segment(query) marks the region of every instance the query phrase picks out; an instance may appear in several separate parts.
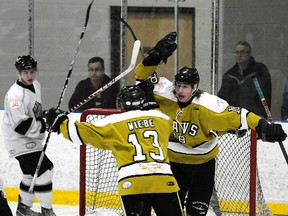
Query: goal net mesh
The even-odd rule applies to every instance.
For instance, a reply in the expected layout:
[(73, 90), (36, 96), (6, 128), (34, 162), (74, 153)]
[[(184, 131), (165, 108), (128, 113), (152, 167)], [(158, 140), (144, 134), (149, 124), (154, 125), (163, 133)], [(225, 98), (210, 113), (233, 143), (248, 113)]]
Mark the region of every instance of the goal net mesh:
[[(257, 171), (256, 163), (253, 169), (252, 155), (257, 155), (251, 153), (251, 137), (256, 134), (248, 131), (245, 136), (239, 138), (235, 135), (229, 133), (222, 135), (219, 139), (220, 152), (217, 158), (217, 169), (215, 179), (215, 189), (216, 189), (221, 212), (223, 216), (229, 215), (233, 216), (240, 215), (272, 215), (265, 201)], [(120, 198), (117, 193), (117, 181), (118, 171), (116, 163), (111, 151), (98, 149), (88, 145), (81, 147), (80, 160), (80, 216), (94, 209), (105, 209), (112, 210), (122, 215)], [(108, 115), (119, 112), (118, 110), (104, 109), (90, 109), (84, 111), (81, 116), (81, 121), (90, 122), (92, 123)], [(251, 182), (255, 182), (255, 184), (251, 186)]]

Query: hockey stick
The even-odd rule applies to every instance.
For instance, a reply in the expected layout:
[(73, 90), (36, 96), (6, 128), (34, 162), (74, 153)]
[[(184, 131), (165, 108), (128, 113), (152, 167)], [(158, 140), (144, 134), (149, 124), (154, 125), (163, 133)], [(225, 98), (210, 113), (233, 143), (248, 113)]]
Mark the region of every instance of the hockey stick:
[(85, 104), (92, 99), (98, 94), (102, 92), (108, 88), (119, 80), (125, 76), (135, 68), (137, 59), (139, 52), (141, 44), (142, 43), (138, 40), (137, 39), (134, 43), (131, 59), (129, 67), (123, 72), (118, 75), (118, 76), (112, 79), (112, 80), (102, 87), (94, 92), (90, 95), (82, 102), (73, 107), (67, 112), (64, 114), (68, 114), (76, 110)]
[[(272, 123), (273, 121), (271, 113), (267, 104), (266, 100), (262, 91), (259, 83), (256, 77), (254, 77), (253, 80), (255, 86), (261, 100), (263, 106), (267, 115), (269, 122)], [(284, 146), (282, 142), (283, 141), (278, 141), (279, 144), (282, 152), (287, 164), (288, 164), (288, 156)]]
[[(132, 36), (136, 42), (138, 40), (133, 30), (129, 24), (122, 18), (121, 17), (117, 17), (128, 29), (132, 35)], [(142, 48), (140, 46), (140, 53), (143, 59), (145, 58)]]
[(94, 1), (95, 0), (92, 0), (87, 9), (85, 23), (83, 27), (83, 29), (81, 33), (75, 53), (75, 54), (72, 61), (70, 65), (70, 68), (67, 76), (59, 99), (58, 104), (56, 109), (59, 109), (64, 96), (65, 92), (66, 91), (69, 79), (72, 73), (73, 68), (75, 63), (76, 58), (79, 52), (80, 45), (83, 37), (84, 37), (85, 30), (86, 30), (89, 19), (90, 11), (92, 5)]
[(29, 0), (28, 3), (28, 45), (28, 51), (29, 55), (35, 56), (34, 55), (34, 0)]
[[(59, 109), (64, 96), (65, 92), (67, 88), (69, 79), (72, 73), (76, 58), (79, 52), (80, 45), (86, 29), (88, 24), (91, 7), (94, 1), (95, 0), (92, 0), (87, 9), (86, 14), (85, 25), (84, 23), (83, 29), (80, 35), (80, 38), (77, 45), (76, 50), (67, 75), (63, 88), (61, 92), (57, 106), (56, 110), (57, 109)], [(42, 164), (45, 154), (46, 149), (51, 135), (51, 126), (48, 130), (48, 134), (42, 151), (36, 168), (30, 187), (28, 191), (30, 193), (32, 193), (35, 185), (36, 180), (38, 176), (40, 168)]]

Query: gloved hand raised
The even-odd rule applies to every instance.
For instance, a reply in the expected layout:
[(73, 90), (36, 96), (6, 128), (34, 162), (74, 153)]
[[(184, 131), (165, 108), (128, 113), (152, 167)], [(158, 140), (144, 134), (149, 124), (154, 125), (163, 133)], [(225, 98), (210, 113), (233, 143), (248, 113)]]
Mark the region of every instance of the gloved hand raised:
[(258, 122), (258, 126), (256, 128), (256, 132), (258, 133), (258, 137), (263, 141), (274, 142), (283, 141), (286, 139), (287, 135), (284, 131), (281, 124), (275, 124), (277, 123), (269, 124), (266, 120), (262, 119)]
[(172, 32), (168, 34), (163, 38), (159, 41), (157, 43), (148, 53), (149, 56), (144, 59), (142, 63), (143, 63), (144, 66), (155, 66), (159, 64), (162, 60), (166, 65), (167, 61), (167, 58), (173, 54), (177, 47), (177, 45), (175, 42), (177, 37), (177, 33), (176, 32)]
[(148, 110), (156, 108), (159, 108), (159, 105), (155, 99), (153, 91), (154, 87), (155, 86), (146, 81), (142, 81), (138, 84), (137, 84), (145, 93), (145, 98), (146, 98), (142, 106), (142, 110)]
[(59, 135), (60, 131), (60, 124), (66, 119), (68, 119), (68, 117), (62, 110), (54, 108), (52, 108), (48, 111), (47, 116), (46, 118), (49, 129), (51, 127), (52, 132), (57, 132)]

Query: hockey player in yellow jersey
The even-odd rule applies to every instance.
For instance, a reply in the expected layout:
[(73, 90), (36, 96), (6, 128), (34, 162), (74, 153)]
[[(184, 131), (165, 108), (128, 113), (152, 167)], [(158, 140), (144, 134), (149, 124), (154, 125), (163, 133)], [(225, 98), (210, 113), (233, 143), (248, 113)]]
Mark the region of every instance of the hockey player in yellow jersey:
[(168, 155), (173, 173), (177, 181), (180, 188), (179, 194), (182, 204), (186, 210), (187, 215), (196, 216), (201, 216), (206, 215), (214, 185), (215, 165), (215, 158), (219, 152), (219, 148), (217, 142), (218, 136), (229, 131), (252, 129), (257, 131), (258, 135), (262, 140), (273, 142), (286, 140), (286, 135), (280, 124), (269, 124), (259, 116), (243, 108), (230, 106), (227, 102), (198, 88), (200, 80), (199, 74), (196, 68), (183, 67), (175, 76), (172, 82), (163, 77), (159, 77), (155, 71), (160, 62), (166, 62), (168, 57), (172, 55), (177, 46), (175, 42), (177, 34), (173, 32), (167, 35), (157, 43), (155, 47), (150, 50), (147, 57), (135, 68), (136, 80), (144, 85), (149, 82), (154, 84), (154, 95), (156, 100), (160, 106), (160, 110), (172, 118), (173, 131), (171, 134), (168, 147)]
[(75, 143), (92, 145), (96, 148), (111, 150), (117, 162), (119, 172), (118, 181), (118, 192), (121, 197), (124, 215), (131, 216), (150, 216), (152, 206), (157, 216), (182, 216), (182, 209), (178, 195), (179, 187), (172, 173), (167, 155), (169, 135), (172, 130), (172, 123), (169, 117), (158, 110), (152, 109), (160, 106), (151, 98), (146, 98), (144, 92), (139, 85), (124, 87), (117, 96), (117, 108), (127, 112), (111, 115), (92, 124), (88, 123), (70, 121), (67, 116), (58, 110), (50, 109), (47, 119), (47, 121), (51, 126), (56, 118), (52, 131), (61, 132), (65, 138)]

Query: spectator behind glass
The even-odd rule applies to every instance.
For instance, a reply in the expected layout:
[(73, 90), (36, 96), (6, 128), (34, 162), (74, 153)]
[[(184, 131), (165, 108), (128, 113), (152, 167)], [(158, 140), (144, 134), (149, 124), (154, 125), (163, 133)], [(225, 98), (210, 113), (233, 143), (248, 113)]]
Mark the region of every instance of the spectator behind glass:
[(283, 97), (281, 109), (281, 116), (282, 120), (288, 121), (288, 81), (285, 85), (283, 93)]
[[(77, 85), (74, 92), (71, 97), (68, 104), (69, 110), (73, 109), (77, 105), (85, 100), (93, 93), (102, 87), (106, 84), (111, 81), (111, 78), (106, 75), (105, 72), (104, 60), (100, 57), (94, 57), (88, 60), (88, 78), (80, 81)], [(116, 97), (118, 92), (117, 85), (113, 85), (104, 91), (98, 94), (92, 99), (82, 106), (77, 109), (77, 111), (82, 111), (89, 108), (115, 108), (116, 106), (115, 101), (116, 103)]]
[(252, 79), (256, 76), (268, 105), (269, 109), (271, 108), (271, 99), (272, 89), (271, 78), (270, 73), (267, 68), (263, 63), (256, 62), (252, 54), (251, 47), (249, 43), (245, 41), (240, 41), (235, 44), (234, 51), (234, 56), (237, 63), (223, 75), (222, 85), (218, 93), (218, 96), (225, 100), (232, 106), (245, 108), (250, 111), (267, 119), (267, 115), (261, 101), (256, 88)]

